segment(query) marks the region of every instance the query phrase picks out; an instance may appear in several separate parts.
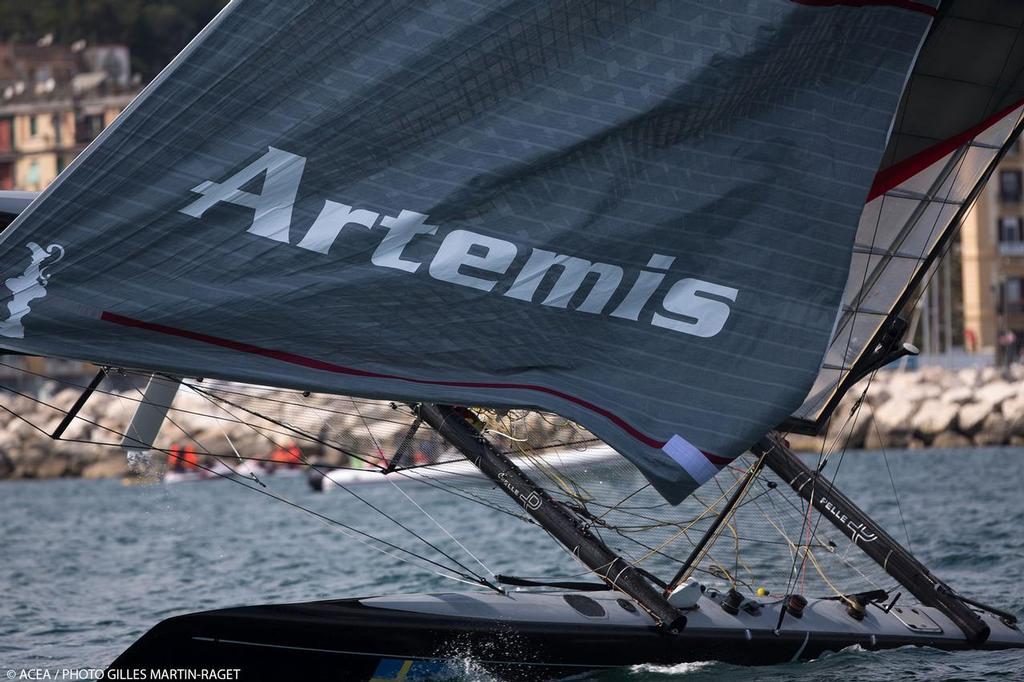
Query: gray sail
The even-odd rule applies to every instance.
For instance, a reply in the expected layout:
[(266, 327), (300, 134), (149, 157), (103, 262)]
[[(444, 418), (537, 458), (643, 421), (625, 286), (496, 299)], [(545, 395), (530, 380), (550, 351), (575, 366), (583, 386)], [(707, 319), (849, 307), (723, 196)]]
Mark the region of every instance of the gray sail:
[(629, 458), (671, 502), (679, 501), (801, 404), (819, 369), (846, 282), (857, 224), (918, 47), (935, 14), (934, 3), (740, 1), (609, 4), (529, 1), (353, 2), (240, 0), (231, 3), (136, 101), (2, 236), (0, 272), (11, 290), (4, 303), (24, 333), (0, 338), (8, 349), (154, 371), (388, 399), (542, 408), (576, 420)]

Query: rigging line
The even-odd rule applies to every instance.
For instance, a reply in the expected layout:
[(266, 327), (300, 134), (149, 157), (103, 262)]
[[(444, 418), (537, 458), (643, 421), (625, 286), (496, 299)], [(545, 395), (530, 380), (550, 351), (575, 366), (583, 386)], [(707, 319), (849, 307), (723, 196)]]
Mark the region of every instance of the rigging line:
[(452, 540), (487, 572), (492, 578), (496, 577), (493, 571), (488, 567), (472, 552), (428, 512), (392, 480), (385, 476), (389, 483), (439, 528)]
[(885, 445), (875, 417), (874, 408), (869, 405), (871, 422), (878, 438), (883, 458), (892, 488), (899, 516), (907, 541), (907, 547), (911, 554), (913, 553), (909, 531), (901, 508), (900, 498), (888, 460)]
[(432, 480), (417, 469), (397, 470), (391, 473), (400, 475), (415, 483), (420, 483), (433, 487), (446, 493), (458, 496), (525, 522), (534, 525), (539, 525), (531, 518), (508, 510), (484, 498), (476, 496), (467, 491), (462, 491), (457, 488)]
[(392, 480), (385, 476), (389, 483), (440, 529), (465, 552), (471, 558), (478, 564), (494, 579), (495, 573), (487, 566), (446, 528)]
[[(832, 552), (838, 561), (861, 576), (866, 583), (879, 588), (879, 583), (865, 573), (849, 558), (848, 554), (856, 545), (850, 542), (846, 548), (846, 552), (842, 554)], [(795, 551), (796, 546), (783, 528), (776, 524), (771, 514), (759, 504), (754, 504), (757, 510), (771, 526), (773, 526), (783, 539), (785, 543), (771, 543), (775, 544), (784, 544), (790, 548), (791, 554)], [(827, 545), (815, 536), (816, 545), (807, 544), (808, 548), (815, 547), (832, 551), (834, 546)], [(771, 542), (761, 540), (762, 544)]]
[[(470, 576), (476, 580), (478, 584), (485, 585), (494, 589), (494, 586), (487, 581), (470, 570), (445, 552), (441, 550), (401, 524), (382, 511), (371, 505), (357, 495), (355, 496), (383, 516), (408, 532), (414, 537), (430, 547), (462, 569)], [(195, 443), (225, 466), (234, 474), (243, 478), (250, 478), (244, 476), (221, 459), (220, 456), (212, 454), (196, 439), (185, 429), (171, 419), (168, 419), (173, 425), (181, 431), (184, 435)], [(187, 386), (199, 395), (203, 395), (204, 398), (214, 406), (233, 417), (233, 415), (226, 408), (210, 399), (210, 397), (204, 395), (199, 391), (195, 391), (194, 387), (186, 383)], [(300, 453), (304, 463), (308, 467), (312, 468), (322, 474), (306, 457)], [(277, 447), (280, 447), (277, 443), (254, 427), (251, 428)], [(251, 479), (264, 488), (269, 487), (251, 473)], [(336, 483), (334, 483), (352, 494), (348, 489)], [(228, 439), (237, 456), (237, 451)], [(451, 570), (448, 566), (444, 570)], [(226, 432), (224, 437), (228, 438)]]
[[(821, 519), (821, 514), (817, 516), (814, 526), (810, 529), (810, 522), (813, 506), (801, 497), (802, 517), (806, 517), (806, 522), (801, 524), (800, 545), (805, 545), (805, 532), (810, 531), (807, 535), (806, 544), (809, 548), (812, 540), (817, 539), (817, 529)], [(832, 411), (826, 421), (826, 438), (823, 438), (816, 468), (817, 474), (811, 482), (811, 499), (815, 494), (819, 476), (823, 468), (823, 464), (831, 455), (838, 441), (838, 436), (833, 442), (832, 448), (826, 448), (827, 435), (835, 413)], [(872, 372), (860, 396), (838, 433), (840, 436), (852, 419), (851, 431), (860, 412), (861, 406), (874, 377)], [(797, 568), (798, 558), (798, 553), (794, 553), (793, 559), (786, 589), (787, 593), (791, 593), (796, 583), (797, 575), (804, 571), (805, 561), (800, 561), (800, 569)], [(776, 629), (780, 630), (787, 610), (781, 609)], [(842, 453), (846, 452), (847, 445), (844, 441)]]
[[(501, 590), (479, 575), (452, 556), (424, 537), (378, 507), (348, 487), (337, 481), (325, 476), (325, 480), (329, 480), (336, 486), (340, 488), (409, 534), (414, 538), (429, 547), (464, 571), (478, 580), (480, 584), (485, 585), (500, 592)], [(300, 451), (299, 455), (306, 464), (321, 474), (325, 473), (315, 467)], [(228, 413), (232, 414), (222, 405), (218, 405), (211, 403)]]
[[(437, 569), (427, 569), (431, 572), (446, 578), (478, 586), (482, 585), (495, 589), (492, 585), (487, 584), (472, 574), (458, 576), (449, 574), (452, 569), (429, 558), (341, 522), (304, 506), (268, 489), (255, 487), (247, 484), (247, 478), (237, 478), (220, 473), (209, 467), (196, 463), (195, 466), (226, 480), (236, 483), (247, 489), (264, 495), (311, 515), (329, 526), (341, 530), (342, 534), (378, 552), (405, 563), (422, 568), (406, 558), (377, 546), (367, 540), (380, 543), (392, 549), (433, 565)], [(183, 456), (168, 451), (167, 454), (180, 460)]]
[[(804, 500), (801, 495), (801, 529), (799, 538), (800, 544), (804, 545), (804, 536), (809, 530), (807, 544), (810, 545), (810, 538), (814, 536), (816, 529), (810, 530), (809, 518), (810, 510), (814, 508), (810, 503)], [(786, 594), (792, 594), (796, 581), (799, 552), (795, 550), (789, 576), (786, 585)], [(781, 608), (775, 629), (776, 633), (780, 631), (786, 614), (787, 609)], [(825, 443), (823, 439), (816, 469), (820, 472), (822, 459), (825, 448)], [(811, 499), (815, 494), (815, 488), (818, 476), (811, 483)], [(827, 425), (831, 424), (833, 413), (828, 414)]]
[[(253, 474), (246, 476), (222, 460), (220, 456), (214, 454), (188, 431), (177, 423), (172, 417), (165, 415), (165, 420), (172, 424), (176, 428), (188, 439), (204, 450), (207, 455), (213, 457), (235, 475), (244, 478), (249, 478), (262, 487), (268, 487)], [(133, 389), (142, 396), (139, 404), (145, 404), (144, 396), (138, 387)], [(234, 448), (229, 439), (229, 444), (234, 451)], [(122, 402), (122, 408), (124, 408), (123, 401)]]
[(258, 418), (268, 421), (288, 430), (292, 433), (306, 439), (324, 446), (369, 465), (374, 468), (380, 468), (373, 462), (353, 452), (289, 425), (226, 399), (209, 393), (193, 384), (183, 381), (182, 383), (196, 392), (205, 396), (209, 399), (232, 406)]
[[(275, 403), (291, 407), (303, 407), (317, 411), (346, 416), (355, 417), (360, 415), (317, 403), (311, 406), (306, 402), (294, 402), (272, 397), (272, 393), (268, 391), (265, 395), (254, 393), (248, 393), (244, 391), (233, 391), (225, 387), (217, 387), (209, 390), (218, 393), (238, 396), (256, 401)], [(404, 423), (398, 420), (379, 417), (375, 420), (397, 425), (404, 425)], [(366, 402), (365, 404), (382, 407), (387, 404), (382, 401)], [(331, 394), (313, 394), (306, 396), (301, 392), (300, 394), (304, 399), (316, 395), (328, 396)], [(339, 396), (329, 396), (335, 399)]]
[[(67, 387), (85, 390), (87, 386), (66, 378), (55, 377), (0, 361), (0, 366), (28, 375), (49, 380)], [(93, 390), (94, 393), (122, 399), (135, 403), (142, 403), (142, 399), (133, 398), (125, 394), (112, 389), (103, 389), (98, 387)], [(195, 416), (232, 421), (211, 415), (171, 406), (169, 410)], [(145, 378), (150, 374), (120, 370), (116, 372), (123, 376), (129, 376)], [(107, 367), (102, 369), (112, 370)]]
[[(223, 479), (239, 484), (246, 488), (280, 501), (315, 517), (331, 526), (346, 530), (357, 535), (367, 538), (435, 566), (445, 572), (431, 570), (438, 575), (469, 584), (482, 585), (495, 589), (493, 585), (484, 584), (470, 572), (468, 576), (457, 577), (447, 574), (452, 569), (429, 558), (350, 526), (292, 501), (278, 494), (265, 489), (253, 487), (243, 482), (250, 479), (232, 477), (195, 462), (196, 467)], [(0, 405), (0, 409), (4, 410), (46, 436), (49, 434), (29, 420), (5, 406)], [(375, 550), (407, 563), (413, 563), (408, 560), (380, 548), (362, 539), (343, 533)], [(127, 434), (83, 417), (78, 418), (122, 438), (127, 437)], [(22, 393), (1, 384), (0, 388), (22, 396), (60, 412), (65, 412), (45, 402)], [(183, 461), (182, 455), (158, 448), (151, 449)], [(76, 440), (68, 442), (92, 442)]]
[[(697, 523), (708, 515), (711, 510), (711, 506), (705, 505), (705, 510), (700, 513), (695, 520), (663, 542), (658, 546), (658, 550), (663, 549), (684, 534), (689, 542), (689, 538), (687, 532)], [(723, 494), (711, 504), (716, 505), (725, 499), (726, 495)], [(738, 478), (729, 489), (730, 491), (739, 484), (740, 480)], [(645, 561), (650, 555), (650, 553), (637, 561)], [(701, 505), (705, 504), (698, 499)]]
[[(828, 480), (828, 487), (830, 491), (835, 485), (835, 481), (837, 477), (846, 453), (849, 447), (844, 442), (836, 467), (835, 472), (830, 480)], [(818, 526), (822, 518), (822, 514), (818, 514), (815, 520), (815, 524), (811, 532), (811, 536), (816, 535)], [(817, 481), (821, 478), (821, 471), (819, 470), (814, 477), (812, 484), (812, 495), (814, 493)], [(786, 609), (781, 609), (779, 617), (778, 624), (776, 629), (780, 629), (786, 613)], [(807, 557), (805, 552), (804, 556), (800, 563), (801, 563), (800, 571), (802, 572), (806, 566)], [(801, 533), (801, 541), (803, 538), (803, 530)], [(808, 502), (808, 509), (812, 508)], [(878, 370), (872, 373), (872, 377)]]
[(627, 501), (644, 490), (650, 487), (651, 484), (648, 482), (636, 490), (630, 493), (618, 502), (610, 506), (596, 518), (599, 520), (603, 519), (606, 515), (612, 511), (618, 511), (623, 508), (622, 505)]

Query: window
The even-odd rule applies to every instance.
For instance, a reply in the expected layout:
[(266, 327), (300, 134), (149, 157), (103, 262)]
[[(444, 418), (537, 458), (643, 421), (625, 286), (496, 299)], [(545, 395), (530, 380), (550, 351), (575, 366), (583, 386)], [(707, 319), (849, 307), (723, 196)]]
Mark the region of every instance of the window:
[(102, 114), (94, 114), (81, 116), (76, 123), (76, 140), (80, 143), (87, 143), (92, 141), (104, 128)]
[(1015, 243), (1024, 242), (1024, 230), (1022, 230), (1022, 221), (1021, 217), (1004, 217), (999, 220), (998, 228), (999, 230), (999, 239), (1000, 243)]
[(1024, 300), (1022, 300), (1022, 294), (1024, 294), (1024, 279), (1015, 277), (1005, 279), (1002, 288), (1002, 311), (1006, 313), (1018, 313), (1024, 311)]
[(31, 137), (37, 136), (38, 132), (38, 123), (37, 116), (33, 115), (29, 118), (29, 133)]
[(1002, 201), (1008, 201), (1017, 202), (1021, 200), (1022, 184), (1021, 172), (1018, 170), (1005, 170), (1000, 172), (1000, 193)]
[(38, 159), (31, 159), (25, 175), (24, 189), (35, 190), (40, 189), (41, 181), (41, 176), (40, 167)]
[(9, 117), (0, 117), (0, 152), (11, 152), (14, 148), (14, 138), (13, 119)]

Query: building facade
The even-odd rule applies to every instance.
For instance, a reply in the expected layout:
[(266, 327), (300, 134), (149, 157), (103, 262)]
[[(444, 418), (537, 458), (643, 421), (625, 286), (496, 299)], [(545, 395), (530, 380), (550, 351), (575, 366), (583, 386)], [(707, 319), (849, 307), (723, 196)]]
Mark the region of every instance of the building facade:
[(970, 352), (992, 353), (1001, 362), (1018, 359), (1024, 344), (1024, 179), (1024, 158), (1018, 141), (1002, 161), (961, 227), (961, 257), (964, 322), (964, 347)]
[(128, 49), (118, 46), (101, 46), (94, 48), (79, 46), (0, 44), (0, 189), (43, 190), (127, 105), (139, 90), (128, 77)]

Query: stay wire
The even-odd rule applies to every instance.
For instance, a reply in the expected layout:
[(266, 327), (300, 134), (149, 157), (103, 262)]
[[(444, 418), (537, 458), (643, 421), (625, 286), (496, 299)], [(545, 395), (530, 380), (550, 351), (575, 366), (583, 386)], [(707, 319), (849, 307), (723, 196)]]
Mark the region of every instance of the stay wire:
[[(473, 577), (482, 584), (498, 591), (501, 589), (495, 586), (474, 571), (470, 569), (457, 559), (438, 546), (383, 510), (382, 509), (340, 482), (326, 476), (326, 472), (322, 471), (313, 464), (300, 452), (303, 463), (312, 468), (320, 474), (325, 476), (324, 480), (329, 481), (404, 531), (420, 542), (429, 547), (448, 560)], [(218, 405), (207, 396), (207, 398), (212, 404), (230, 415), (231, 413), (222, 405)], [(470, 553), (470, 555), (479, 563), (478, 559)], [(486, 566), (483, 568), (490, 573)], [(203, 395), (202, 391), (196, 394)], [(458, 546), (462, 547), (461, 542)], [(187, 433), (182, 429), (183, 433)], [(433, 520), (428, 514), (427, 516)]]
[[(288, 499), (274, 492), (246, 484), (247, 478), (227, 475), (199, 463), (194, 463), (196, 467), (220, 478), (233, 482), (251, 490), (277, 500), (306, 513), (333, 527), (348, 531), (347, 536), (381, 553), (406, 563), (413, 563), (406, 559), (373, 544), (367, 540), (379, 543), (394, 550), (434, 566), (439, 570), (431, 570), (438, 575), (469, 584), (480, 585), (496, 589), (492, 586), (473, 579), (473, 575), (457, 577), (449, 574), (450, 568), (418, 553), (367, 533)], [(31, 396), (1, 384), (0, 389), (14, 393), (64, 414), (69, 413), (45, 401)], [(49, 433), (18, 413), (0, 404), (1, 409), (50, 438)], [(77, 416), (83, 421), (115, 435), (124, 438), (127, 434), (84, 417)], [(120, 443), (97, 443), (93, 441), (78, 439), (60, 439), (64, 442), (120, 446)], [(184, 457), (180, 454), (159, 448), (150, 449), (184, 462)], [(204, 452), (200, 454), (216, 457), (213, 453)]]

